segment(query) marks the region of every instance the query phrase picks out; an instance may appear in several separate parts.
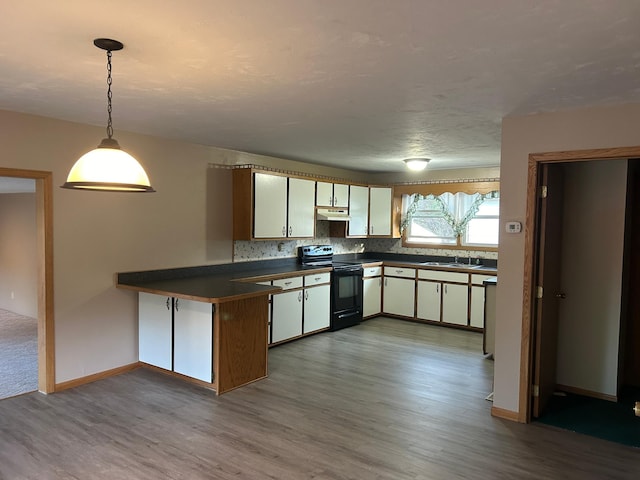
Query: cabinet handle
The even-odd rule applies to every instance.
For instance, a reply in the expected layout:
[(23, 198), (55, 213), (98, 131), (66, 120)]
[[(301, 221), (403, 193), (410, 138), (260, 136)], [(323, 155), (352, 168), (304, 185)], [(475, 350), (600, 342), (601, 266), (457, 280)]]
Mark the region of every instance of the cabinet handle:
[(289, 236), (292, 236), (292, 228), (290, 225), (289, 230)]
[(314, 277), (315, 282), (316, 281), (320, 281), (321, 279), (321, 277)]
[(180, 299), (176, 298), (175, 303), (175, 310), (178, 311), (179, 311), (179, 300)]
[(382, 286), (382, 278), (379, 278), (379, 286)]
[(396, 270), (397, 275), (398, 274), (402, 274), (403, 272), (403, 270)]
[(282, 236), (285, 236), (286, 234), (286, 228), (284, 225), (282, 228)]
[(167, 297), (166, 304), (167, 310), (170, 310), (170, 297)]
[(386, 277), (384, 281), (384, 286), (387, 286), (388, 284), (388, 280)]
[(447, 285), (445, 283), (444, 288), (444, 293), (446, 294), (448, 293), (447, 289)]
[(374, 231), (374, 227), (372, 224), (370, 227), (370, 234), (373, 235)]
[(285, 285), (287, 286), (292, 284), (292, 282), (290, 281), (286, 282), (284, 282), (284, 286)]
[(335, 205), (334, 204), (334, 200), (331, 195), (329, 198), (329, 200), (328, 204), (331, 206)]
[(308, 291), (305, 291), (305, 300), (309, 300), (308, 299), (309, 294)]
[(302, 300), (302, 291), (300, 291), (298, 297), (298, 301), (301, 302)]
[(436, 287), (436, 293), (440, 293), (439, 290), (439, 284), (437, 284)]
[(338, 201), (338, 197), (336, 196), (334, 196), (333, 199), (333, 206), (337, 206)]

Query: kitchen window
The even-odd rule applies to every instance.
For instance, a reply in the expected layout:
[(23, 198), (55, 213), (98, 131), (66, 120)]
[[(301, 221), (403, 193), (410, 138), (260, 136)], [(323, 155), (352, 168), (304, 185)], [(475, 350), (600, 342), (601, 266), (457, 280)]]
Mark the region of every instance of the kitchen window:
[(403, 232), (404, 243), (408, 246), (432, 246), (437, 245), (453, 247), (480, 247), (495, 248), (498, 244), (499, 222), (499, 191), (495, 191), (485, 194), (480, 193), (468, 194), (462, 192), (454, 193), (444, 193), (440, 195), (425, 195), (417, 194), (403, 196), (403, 209), (404, 213), (401, 228)]

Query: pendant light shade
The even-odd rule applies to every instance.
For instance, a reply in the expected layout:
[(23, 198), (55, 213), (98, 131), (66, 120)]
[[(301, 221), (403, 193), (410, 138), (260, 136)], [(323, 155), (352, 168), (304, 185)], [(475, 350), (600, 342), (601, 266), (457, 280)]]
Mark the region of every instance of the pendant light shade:
[(95, 39), (93, 45), (107, 51), (108, 87), (107, 97), (108, 101), (108, 114), (107, 137), (103, 139), (98, 147), (80, 157), (72, 167), (62, 188), (73, 189), (124, 192), (154, 192), (146, 172), (135, 158), (121, 149), (117, 141), (112, 137), (113, 133), (111, 114), (112, 110), (111, 99), (111, 51), (123, 49), (123, 44), (115, 40), (107, 39)]
[(404, 160), (406, 167), (413, 171), (420, 171), (425, 169), (430, 161), (430, 158), (412, 158)]

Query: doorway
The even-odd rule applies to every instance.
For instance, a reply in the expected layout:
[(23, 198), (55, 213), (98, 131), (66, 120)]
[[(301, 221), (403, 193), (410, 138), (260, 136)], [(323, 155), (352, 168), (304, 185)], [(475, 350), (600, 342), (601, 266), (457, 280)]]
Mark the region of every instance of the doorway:
[[(534, 403), (537, 403), (537, 415), (544, 407), (543, 403), (549, 396), (549, 385), (542, 387), (536, 380), (536, 368), (541, 368), (540, 364), (541, 358), (536, 346), (540, 327), (539, 295), (547, 296), (547, 299), (561, 299), (562, 291), (546, 291), (542, 293), (539, 288), (540, 264), (540, 250), (545, 245), (540, 241), (542, 211), (539, 199), (542, 174), (549, 167), (557, 165), (550, 170), (557, 169), (560, 164), (570, 165), (572, 162), (597, 160), (626, 159), (640, 156), (640, 147), (532, 154), (529, 157), (529, 168), (527, 202), (527, 213), (525, 231), (525, 260), (522, 343), (522, 367), (520, 381), (520, 407), (517, 420), (524, 422), (530, 422), (534, 413)], [(626, 342), (624, 332), (615, 341)], [(535, 391), (541, 388), (548, 388), (545, 392)], [(541, 398), (541, 394), (547, 398)]]
[(53, 290), (53, 214), (52, 198), (53, 194), (52, 172), (31, 170), (0, 168), (0, 176), (35, 180), (36, 202), (36, 231), (37, 297), (38, 375), (38, 391), (45, 393), (52, 393), (55, 389), (54, 341)]

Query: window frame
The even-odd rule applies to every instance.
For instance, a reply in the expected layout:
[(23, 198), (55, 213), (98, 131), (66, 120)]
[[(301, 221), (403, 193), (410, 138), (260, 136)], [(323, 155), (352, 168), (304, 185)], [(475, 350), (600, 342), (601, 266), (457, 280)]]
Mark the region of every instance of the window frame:
[[(428, 195), (440, 195), (447, 192), (455, 194), (459, 192), (468, 194), (481, 193), (486, 194), (491, 192), (500, 190), (500, 185), (499, 181), (489, 180), (480, 180), (476, 181), (443, 182), (408, 185), (398, 185), (394, 186), (394, 195), (398, 201), (401, 201), (403, 195), (411, 195), (415, 194)], [(409, 242), (405, 230), (401, 236), (402, 246), (408, 248), (442, 249), (453, 250), (468, 250), (494, 252), (498, 252), (498, 245), (492, 246), (484, 245), (466, 244), (462, 243), (462, 236), (456, 237), (456, 244)]]

